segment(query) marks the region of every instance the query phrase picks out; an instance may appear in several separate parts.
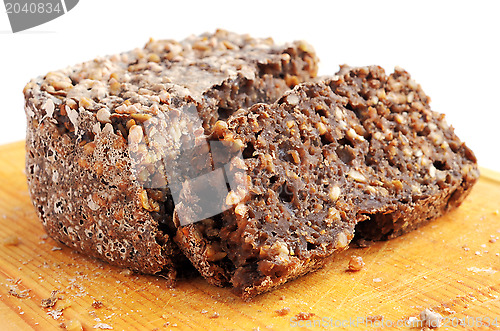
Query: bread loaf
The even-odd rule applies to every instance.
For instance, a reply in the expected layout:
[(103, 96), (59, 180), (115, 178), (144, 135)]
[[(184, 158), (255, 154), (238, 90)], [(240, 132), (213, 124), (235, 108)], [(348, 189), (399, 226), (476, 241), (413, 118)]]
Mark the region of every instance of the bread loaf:
[(383, 69), (377, 66), (356, 68), (344, 66), (336, 76), (319, 82), (299, 84), (273, 104), (258, 104), (235, 113), (217, 126), (212, 139), (226, 142), (237, 141), (242, 145), (244, 161), (232, 164), (247, 176), (247, 186), (237, 203), (220, 217), (180, 227), (175, 238), (182, 250), (208, 281), (216, 285), (230, 285), (242, 298), (247, 299), (322, 266), (334, 252), (345, 249), (355, 236), (360, 240), (382, 240), (395, 237), (414, 229), (457, 207), (467, 195), (479, 176), (474, 154), (457, 137), (442, 115), (430, 110), (429, 99), (405, 71), (399, 68), (392, 74), (386, 75)]
[(101, 58), (47, 74), (28, 83), (24, 90), (27, 120), (26, 171), (31, 199), (46, 230), (53, 238), (83, 253), (138, 272), (162, 275), (171, 280), (196, 268), (211, 284), (230, 287), (245, 300), (322, 266), (335, 252), (345, 249), (353, 240), (360, 244), (393, 238), (412, 230), (459, 206), (479, 177), (476, 159), (473, 153), (455, 134), (442, 115), (431, 110), (428, 97), (402, 68), (388, 75), (378, 66), (352, 68), (344, 65), (335, 76), (315, 79), (318, 61), (312, 47), (302, 41), (277, 46), (269, 39), (258, 39), (219, 30), (214, 33), (190, 37), (180, 42), (168, 40), (149, 41), (144, 48)]
[[(173, 280), (178, 272), (191, 265), (171, 239), (177, 229), (172, 223), (173, 203), (165, 168), (169, 163), (170, 152), (177, 153), (186, 140), (203, 140), (217, 120), (226, 118), (239, 108), (250, 106), (257, 102), (273, 102), (286, 90), (303, 81), (313, 79), (317, 70), (317, 59), (311, 47), (302, 41), (276, 46), (271, 39), (257, 39), (220, 30), (214, 33), (190, 37), (180, 42), (169, 40), (150, 40), (143, 48), (120, 54), (100, 58), (50, 73), (31, 81), (24, 89), (25, 109), (27, 117), (26, 170), (31, 198), (48, 235), (77, 250), (120, 266), (144, 273), (161, 273)], [(161, 151), (145, 146), (148, 138), (144, 123), (168, 126), (172, 139), (157, 146)]]

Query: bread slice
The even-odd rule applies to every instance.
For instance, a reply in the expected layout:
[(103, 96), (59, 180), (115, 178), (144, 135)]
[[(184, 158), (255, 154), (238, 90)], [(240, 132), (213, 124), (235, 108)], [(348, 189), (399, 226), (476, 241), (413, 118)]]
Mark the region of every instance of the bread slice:
[[(28, 83), (24, 90), (27, 120), (26, 171), (31, 198), (48, 235), (77, 250), (120, 266), (144, 273), (162, 273), (173, 280), (177, 272), (190, 264), (171, 239), (177, 228), (172, 224), (173, 202), (165, 171), (170, 157), (191, 140), (203, 140), (218, 119), (224, 119), (237, 109), (247, 107), (257, 102), (273, 102), (286, 90), (303, 81), (313, 79), (317, 70), (317, 59), (312, 48), (302, 41), (277, 46), (271, 39), (258, 39), (219, 30), (214, 33), (190, 37), (180, 42), (169, 40), (149, 41), (144, 48), (116, 55), (103, 57), (61, 70), (51, 72)], [(171, 128), (171, 141), (154, 140), (145, 123)]]
[(476, 157), (472, 151), (456, 136), (452, 127), (446, 122), (445, 115), (432, 111), (429, 105), (430, 99), (404, 69), (396, 67), (394, 74), (386, 75), (381, 67), (376, 66), (357, 68), (342, 66), (336, 77), (328, 83), (334, 92), (348, 99), (346, 107), (354, 112), (369, 135), (370, 147), (365, 164), (377, 173), (385, 174), (383, 178), (393, 178), (391, 192), (395, 198), (383, 213), (374, 213), (368, 208), (362, 211), (370, 218), (356, 227), (356, 238), (370, 240), (386, 240), (410, 231), (459, 206), (479, 177)]
[[(237, 294), (247, 299), (320, 267), (337, 251), (345, 249), (355, 235), (361, 240), (389, 239), (414, 229), (458, 206), (467, 195), (479, 176), (474, 154), (457, 137), (442, 115), (431, 110), (428, 97), (404, 70), (397, 68), (393, 74), (386, 75), (383, 69), (377, 66), (356, 68), (344, 66), (336, 76), (319, 82), (299, 84), (273, 104), (259, 104), (233, 114), (225, 121), (217, 122), (212, 139), (229, 144), (241, 145), (243, 160), (233, 156), (228, 169), (241, 173), (238, 189), (228, 194), (226, 203), (234, 206), (221, 216), (179, 227), (175, 239), (185, 254), (210, 283), (221, 286), (232, 286)], [(183, 213), (191, 207), (180, 205)]]

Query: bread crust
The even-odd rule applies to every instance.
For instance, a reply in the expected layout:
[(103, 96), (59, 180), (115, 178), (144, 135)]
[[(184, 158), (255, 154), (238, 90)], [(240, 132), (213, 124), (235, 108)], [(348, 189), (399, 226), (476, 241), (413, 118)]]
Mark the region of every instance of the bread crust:
[[(429, 109), (429, 99), (404, 70), (397, 68), (393, 74), (388, 75), (378, 66), (355, 68), (344, 66), (335, 77), (298, 85), (273, 104), (260, 104), (233, 114), (212, 137), (218, 141), (241, 141), (244, 160), (243, 170), (249, 178), (246, 194), (220, 218), (208, 224), (192, 224), (178, 231), (176, 239), (183, 251), (208, 281), (219, 286), (231, 285), (236, 293), (245, 300), (322, 266), (336, 252), (346, 248), (353, 237), (358, 242), (391, 239), (415, 229), (459, 206), (479, 177), (475, 156), (458, 138), (444, 120), (444, 116)], [(211, 256), (225, 256), (214, 261)]]
[[(49, 235), (74, 249), (116, 265), (145, 273), (161, 273), (171, 279), (192, 266), (174, 242), (173, 203), (165, 168), (171, 160), (167, 155), (179, 153), (184, 136), (198, 143), (210, 132), (217, 119), (228, 116), (239, 108), (249, 106), (257, 102), (273, 102), (284, 91), (303, 81), (313, 79), (317, 70), (317, 59), (312, 48), (302, 41), (276, 46), (271, 39), (258, 39), (221, 30), (215, 32), (189, 37), (180, 42), (169, 40), (150, 40), (142, 49), (100, 58), (50, 73), (32, 80), (24, 89), (27, 122), (26, 157), (26, 171), (31, 198), (41, 220)], [(147, 145), (152, 124), (175, 131), (171, 140), (159, 139), (156, 146)]]

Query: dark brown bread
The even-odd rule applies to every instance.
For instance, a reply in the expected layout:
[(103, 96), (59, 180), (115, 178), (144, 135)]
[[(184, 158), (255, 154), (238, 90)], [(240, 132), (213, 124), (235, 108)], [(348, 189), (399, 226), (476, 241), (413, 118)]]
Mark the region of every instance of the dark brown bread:
[[(414, 229), (458, 206), (467, 195), (479, 176), (474, 155), (456, 136), (441, 115), (430, 110), (429, 99), (403, 69), (387, 76), (380, 67), (351, 68), (344, 65), (336, 76), (312, 83), (317, 69), (317, 60), (310, 46), (302, 42), (278, 46), (269, 41), (220, 31), (181, 41), (151, 41), (142, 49), (98, 59), (48, 74), (29, 83), (24, 90), (28, 122), (26, 171), (32, 200), (47, 231), (54, 238), (86, 254), (144, 273), (162, 273), (170, 279), (194, 265), (210, 283), (220, 286), (231, 286), (242, 298), (247, 299), (322, 266), (333, 253), (346, 248), (353, 239), (360, 243), (389, 239)], [(201, 208), (196, 185), (212, 187), (215, 195), (220, 195), (223, 213), (200, 221)], [(222, 167), (236, 175), (229, 194), (213, 174)], [(204, 182), (186, 180), (210, 173)], [(214, 143), (222, 143), (224, 148), (218, 152), (215, 144), (206, 144), (207, 137)], [(182, 198), (174, 207), (173, 196), (180, 192)]]
[[(180, 42), (168, 40), (149, 41), (143, 49), (97, 59), (51, 73), (33, 80), (24, 89), (26, 114), (28, 123), (26, 146), (26, 170), (31, 198), (48, 234), (70, 247), (120, 266), (146, 273), (162, 273), (171, 279), (189, 263), (173, 241), (176, 227), (172, 224), (173, 204), (166, 178), (165, 166), (185, 144), (202, 141), (219, 118), (225, 118), (238, 109), (259, 102), (274, 102), (287, 89), (316, 75), (318, 61), (311, 47), (301, 41), (277, 46), (269, 39), (258, 39), (219, 30), (215, 33), (190, 37)], [(155, 139), (153, 130), (161, 128), (172, 130), (168, 140)]]
[(444, 114), (433, 112), (429, 105), (430, 99), (408, 73), (399, 67), (392, 75), (386, 75), (383, 69), (377, 66), (354, 68), (343, 66), (335, 78), (327, 82), (334, 92), (348, 99), (346, 107), (354, 112), (368, 133), (367, 138), (370, 143), (369, 151), (365, 159), (366, 165), (379, 174), (383, 174), (394, 197), (383, 213), (375, 213), (361, 204), (361, 211), (370, 218), (356, 227), (356, 237), (360, 239), (373, 240), (386, 240), (410, 231), (459, 206), (479, 177), (476, 159), (473, 152), (455, 135), (452, 127), (447, 124)]
[[(239, 183), (247, 186), (238, 192), (240, 201), (221, 216), (179, 228), (176, 239), (183, 251), (208, 281), (216, 285), (231, 285), (242, 298), (247, 299), (322, 266), (334, 252), (346, 248), (355, 235), (364, 240), (377, 240), (395, 237), (426, 223), (459, 205), (479, 176), (475, 156), (458, 138), (444, 120), (444, 116), (432, 111), (429, 106), (429, 99), (404, 70), (400, 69), (387, 76), (382, 69), (376, 66), (359, 68), (342, 67), (338, 75), (322, 82), (301, 84), (271, 105), (261, 104), (240, 111), (217, 123), (213, 138), (242, 146), (244, 162), (233, 161), (232, 167), (239, 168), (247, 177)], [(231, 204), (236, 196), (230, 192), (226, 203)]]

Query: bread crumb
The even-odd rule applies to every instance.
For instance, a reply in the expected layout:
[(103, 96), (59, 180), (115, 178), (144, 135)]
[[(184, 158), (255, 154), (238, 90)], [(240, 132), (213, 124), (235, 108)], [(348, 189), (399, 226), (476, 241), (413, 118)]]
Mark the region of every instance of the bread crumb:
[(451, 314), (455, 314), (456, 312), (456, 311), (449, 309), (451, 308), (445, 307), (444, 309), (447, 313), (451, 315)]
[(28, 294), (29, 290), (23, 290), (18, 292), (16, 287), (12, 286), (8, 292), (8, 294), (17, 298), (24, 298), (28, 297)]
[(173, 327), (177, 327), (177, 324), (175, 323), (171, 324), (170, 322), (167, 322), (163, 324), (163, 327), (171, 326)]
[(298, 320), (310, 320), (316, 314), (312, 313), (301, 312), (295, 315), (297, 321)]
[(382, 321), (383, 320), (383, 316), (381, 315), (375, 315), (373, 316), (366, 316), (366, 322), (371, 323), (378, 321)]
[(466, 271), (470, 271), (474, 273), (478, 273), (483, 272), (489, 274), (493, 274), (497, 272), (497, 271), (492, 269), (491, 267), (487, 268), (470, 267), (466, 269), (468, 270)]
[(356, 256), (352, 255), (350, 261), (349, 260), (348, 270), (351, 271), (358, 271), (362, 269), (365, 265), (365, 264), (361, 256)]
[(2, 244), (5, 246), (16, 246), (20, 244), (20, 239), (16, 236), (8, 236), (2, 239)]
[(108, 324), (102, 323), (98, 323), (92, 327), (95, 329), (113, 329), (113, 327)]
[(95, 300), (92, 303), (92, 307), (96, 309), (99, 309), (103, 307), (103, 303), (99, 301)]
[(421, 326), (422, 322), (416, 317), (409, 317), (406, 323), (406, 326), (409, 326), (411, 328), (415, 328), (419, 326)]
[(214, 312), (210, 317), (211, 318), (218, 318), (220, 316), (218, 312)]
[(16, 285), (21, 283), (23, 281), (19, 278), (15, 279), (11, 279), (9, 278), (5, 280), (7, 280), (7, 281), (12, 283), (16, 284)]
[(44, 308), (50, 308), (54, 306), (58, 300), (59, 299), (57, 296), (58, 291), (57, 290), (53, 290), (55, 291), (52, 291), (50, 297), (46, 299), (42, 299), (41, 302), (41, 307)]
[(58, 320), (62, 315), (63, 314), (61, 310), (56, 310), (52, 309), (47, 312), (47, 315), (51, 316), (54, 320)]
[(290, 314), (290, 309), (289, 307), (285, 307), (275, 311), (279, 316), (284, 316), (288, 314), (289, 312)]
[(425, 325), (426, 326), (430, 328), (438, 328), (441, 326), (443, 318), (440, 314), (435, 312), (430, 309), (424, 309), (420, 314), (420, 319)]
[(125, 269), (123, 270), (119, 273), (125, 276), (130, 276), (134, 273), (132, 271), (128, 269)]
[(374, 277), (373, 282), (378, 283), (378, 282), (382, 282), (382, 279), (380, 278), (375, 278)]

